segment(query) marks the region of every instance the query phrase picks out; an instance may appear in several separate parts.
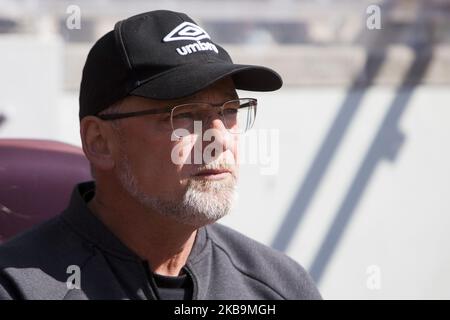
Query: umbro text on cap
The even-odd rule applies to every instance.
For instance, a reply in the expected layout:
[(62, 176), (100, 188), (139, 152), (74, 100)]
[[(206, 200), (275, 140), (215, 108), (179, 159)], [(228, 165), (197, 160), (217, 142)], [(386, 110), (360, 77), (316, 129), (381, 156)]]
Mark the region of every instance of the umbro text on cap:
[(189, 96), (205, 88), (224, 77), (231, 76), (237, 89), (256, 91), (271, 91), (279, 89), (282, 85), (281, 77), (273, 70), (261, 66), (234, 64), (226, 51), (220, 46), (212, 41), (208, 33), (185, 14), (171, 11), (161, 10), (140, 14), (118, 22), (115, 27), (96, 42), (89, 52), (83, 71), (80, 89), (80, 106), (79, 115), (80, 119), (88, 115), (95, 115), (107, 108), (115, 102), (131, 95), (161, 100), (177, 99)]

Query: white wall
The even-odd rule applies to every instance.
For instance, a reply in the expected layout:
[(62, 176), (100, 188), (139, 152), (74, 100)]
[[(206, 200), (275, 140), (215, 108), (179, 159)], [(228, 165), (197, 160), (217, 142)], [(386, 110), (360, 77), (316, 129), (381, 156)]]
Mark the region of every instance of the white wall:
[(7, 119), (0, 128), (0, 136), (31, 137), (47, 139), (56, 138), (58, 133), (62, 130), (58, 121), (60, 114), (59, 102), (60, 98), (60, 91), (63, 86), (62, 81), (62, 53), (63, 47), (59, 38), (51, 36), (39, 37), (23, 35), (1, 35), (0, 40), (0, 111)]

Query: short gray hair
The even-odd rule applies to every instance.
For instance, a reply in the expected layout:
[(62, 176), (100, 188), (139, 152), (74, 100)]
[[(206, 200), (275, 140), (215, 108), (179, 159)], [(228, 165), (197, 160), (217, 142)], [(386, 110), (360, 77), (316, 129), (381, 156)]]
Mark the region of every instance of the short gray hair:
[[(99, 111), (99, 115), (103, 115), (119, 113), (124, 110), (123, 105), (123, 100), (125, 99), (122, 99), (115, 102), (111, 105), (105, 109), (100, 112)], [(116, 132), (119, 131), (118, 120), (120, 119), (115, 119), (117, 120), (109, 120), (113, 128)]]

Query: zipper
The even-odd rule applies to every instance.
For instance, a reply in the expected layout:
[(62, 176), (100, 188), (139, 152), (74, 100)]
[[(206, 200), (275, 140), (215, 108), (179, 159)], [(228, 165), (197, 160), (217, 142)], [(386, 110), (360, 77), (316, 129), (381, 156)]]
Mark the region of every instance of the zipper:
[(192, 282), (193, 291), (192, 292), (192, 300), (198, 300), (198, 288), (197, 284), (196, 279), (193, 274), (188, 265), (186, 264), (187, 265), (183, 266), (184, 271), (188, 274)]
[(149, 266), (147, 261), (141, 261), (141, 265), (143, 266), (144, 270), (145, 277), (147, 281), (146, 280), (146, 284), (144, 287), (144, 293), (146, 296), (148, 300), (161, 300), (160, 296), (159, 295), (155, 281), (152, 275), (151, 275)]

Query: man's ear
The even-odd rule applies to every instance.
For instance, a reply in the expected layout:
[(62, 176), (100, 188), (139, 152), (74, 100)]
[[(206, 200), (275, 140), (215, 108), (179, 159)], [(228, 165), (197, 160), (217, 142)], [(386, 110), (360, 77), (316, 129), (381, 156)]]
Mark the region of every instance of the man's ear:
[(85, 154), (88, 159), (95, 168), (102, 170), (110, 170), (114, 168), (115, 163), (113, 149), (114, 151), (115, 136), (111, 127), (98, 118), (93, 116), (85, 116), (80, 123), (80, 134), (82, 142), (82, 147)]

